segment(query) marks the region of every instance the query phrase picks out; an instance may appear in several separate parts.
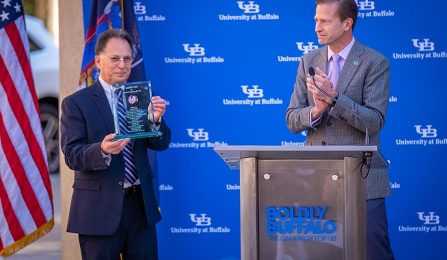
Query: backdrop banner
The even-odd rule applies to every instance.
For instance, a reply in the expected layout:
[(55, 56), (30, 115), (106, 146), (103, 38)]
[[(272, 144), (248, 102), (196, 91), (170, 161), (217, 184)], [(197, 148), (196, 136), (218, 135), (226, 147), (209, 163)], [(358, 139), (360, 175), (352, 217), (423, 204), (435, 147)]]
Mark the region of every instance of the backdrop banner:
[[(168, 104), (165, 119), (173, 131), (172, 141), (168, 150), (158, 154), (160, 203), (163, 219), (157, 226), (159, 238), (160, 259), (240, 259), (240, 234), (239, 171), (231, 170), (212, 149), (217, 145), (255, 145), (302, 146), (307, 133), (293, 134), (286, 128), (285, 115), (294, 84), (299, 61), (303, 55), (319, 47), (314, 28), (315, 1), (278, 0), (176, 1), (134, 0), (134, 10), (145, 60), (146, 77), (160, 96), (164, 97)], [(445, 78), (447, 70), (447, 40), (443, 23), (447, 2), (439, 0), (427, 4), (420, 1), (374, 0), (357, 0), (359, 11), (354, 35), (357, 40), (384, 54), (391, 62), (391, 89), (385, 127), (382, 132), (382, 151), (391, 164), (389, 172), (393, 196), (387, 199), (387, 205), (391, 243), (397, 259), (447, 259), (447, 251), (443, 249), (447, 236), (447, 210), (445, 206), (447, 175), (441, 163), (447, 147), (447, 127), (443, 112), (447, 112), (447, 104), (442, 96), (447, 86)], [(88, 17), (90, 1), (84, 0), (84, 17)]]

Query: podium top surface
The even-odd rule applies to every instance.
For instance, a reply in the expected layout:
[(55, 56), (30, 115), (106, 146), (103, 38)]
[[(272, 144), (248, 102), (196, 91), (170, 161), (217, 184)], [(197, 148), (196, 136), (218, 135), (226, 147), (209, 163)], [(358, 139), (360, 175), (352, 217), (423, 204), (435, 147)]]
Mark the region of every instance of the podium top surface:
[(377, 146), (276, 146), (236, 145), (234, 146), (215, 146), (214, 150), (224, 161), (231, 169), (239, 169), (240, 165), (240, 159), (244, 158), (253, 157), (264, 160), (285, 159), (338, 159), (342, 159), (346, 157), (362, 158), (367, 153), (371, 154), (371, 169), (389, 169), (389, 163), (383, 156)]

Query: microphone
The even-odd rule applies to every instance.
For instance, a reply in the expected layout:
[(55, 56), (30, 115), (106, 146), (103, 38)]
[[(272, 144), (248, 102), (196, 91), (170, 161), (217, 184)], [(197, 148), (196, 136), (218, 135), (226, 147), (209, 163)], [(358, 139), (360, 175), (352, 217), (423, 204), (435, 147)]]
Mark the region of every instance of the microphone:
[[(339, 106), (340, 105), (347, 110), (357, 117), (365, 126), (365, 145), (368, 146), (369, 146), (370, 143), (369, 138), (369, 133), (368, 126), (365, 120), (352, 110), (348, 108), (344, 105), (343, 104), (338, 102)], [(328, 97), (335, 103), (333, 104), (337, 103), (337, 99), (329, 94), (328, 92), (323, 89), (319, 87), (316, 83), (314, 78), (315, 74), (315, 71), (313, 67), (309, 67), (309, 74), (311, 77), (313, 81), (314, 86), (321, 92)], [(371, 156), (373, 155), (368, 155)]]

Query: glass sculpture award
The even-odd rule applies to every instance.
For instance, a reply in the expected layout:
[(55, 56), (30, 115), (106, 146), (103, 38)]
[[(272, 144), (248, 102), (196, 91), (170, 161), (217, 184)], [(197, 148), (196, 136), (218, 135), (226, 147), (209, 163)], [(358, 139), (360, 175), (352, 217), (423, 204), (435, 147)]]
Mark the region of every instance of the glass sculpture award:
[[(154, 117), (154, 110), (151, 103), (152, 97), (152, 93), (150, 81), (142, 81), (138, 82), (135, 82), (116, 84), (111, 85), (111, 89), (112, 111), (114, 120), (115, 132), (117, 134), (114, 139), (122, 139), (129, 138), (134, 139), (152, 137), (157, 137), (162, 135), (161, 131), (156, 130), (155, 122), (151, 121)], [(127, 130), (120, 129), (118, 97), (115, 93), (115, 90), (120, 88), (122, 89), (123, 101), (124, 108), (122, 110), (124, 123), (127, 123)]]

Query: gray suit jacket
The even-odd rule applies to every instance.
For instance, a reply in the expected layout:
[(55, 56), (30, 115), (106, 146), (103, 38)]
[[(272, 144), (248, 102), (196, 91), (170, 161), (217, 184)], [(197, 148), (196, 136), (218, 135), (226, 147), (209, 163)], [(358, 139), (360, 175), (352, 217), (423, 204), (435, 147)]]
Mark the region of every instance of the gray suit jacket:
[[(315, 126), (310, 126), (310, 111), (314, 104), (311, 92), (307, 91), (306, 80), (310, 66), (315, 69), (318, 67), (326, 73), (327, 63), (327, 46), (315, 50), (303, 56), (299, 66), (292, 96), (286, 114), (287, 127), (295, 134), (308, 129), (306, 145), (365, 145), (365, 123), (338, 103), (342, 103), (346, 107), (353, 111), (366, 122), (369, 132), (371, 145), (380, 147), (380, 132), (385, 122), (385, 116), (389, 101), (390, 73), (390, 67), (388, 59), (378, 52), (360, 43), (356, 40), (344, 64), (337, 83), (336, 90), (339, 94), (337, 102), (333, 108), (325, 112), (319, 122)], [(366, 182), (366, 193), (367, 199), (383, 198), (392, 195), (387, 171), (371, 169)]]

